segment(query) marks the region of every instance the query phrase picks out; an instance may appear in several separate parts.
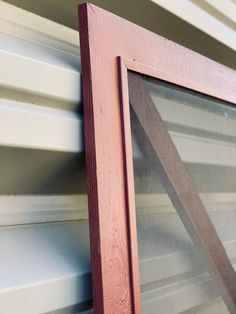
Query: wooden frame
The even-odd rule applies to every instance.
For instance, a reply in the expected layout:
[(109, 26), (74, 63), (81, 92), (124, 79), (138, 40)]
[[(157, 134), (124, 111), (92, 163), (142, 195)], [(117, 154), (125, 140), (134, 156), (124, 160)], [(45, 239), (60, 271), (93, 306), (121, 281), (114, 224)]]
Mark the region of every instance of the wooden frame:
[[(83, 81), (86, 162), (88, 186), (91, 252), (93, 283), (93, 295), (94, 309), (96, 313), (141, 313), (140, 298), (136, 224), (134, 194), (134, 185), (129, 110), (129, 96), (135, 98), (135, 94), (129, 93), (128, 78), (128, 70), (154, 77), (204, 94), (236, 104), (236, 72), (227, 68), (189, 50), (90, 4), (84, 4), (79, 7), (80, 40)], [(214, 229), (184, 168), (183, 167), (181, 176), (191, 185), (191, 194), (194, 198), (194, 205), (192, 210), (188, 198), (178, 199), (177, 210), (185, 215), (185, 227), (197, 236), (197, 244), (199, 248), (207, 257), (212, 271), (225, 291), (224, 298), (231, 312), (235, 312), (236, 306), (236, 276)], [(176, 192), (175, 196), (179, 196), (178, 181), (171, 181), (175, 177), (170, 164), (164, 164), (161, 159), (162, 147), (156, 152), (164, 170), (165, 176), (169, 178), (171, 188)], [(167, 137), (168, 144), (175, 152), (175, 148), (171, 140)], [(175, 161), (182, 163), (177, 153), (175, 153)], [(151, 142), (151, 134), (146, 130), (146, 134)], [(200, 206), (201, 216), (196, 210), (196, 206)], [(139, 105), (130, 98), (132, 106)], [(202, 217), (206, 222), (202, 224)], [(148, 104), (150, 111), (152, 105)], [(166, 131), (161, 135), (166, 136)], [(154, 140), (153, 147), (157, 144)]]

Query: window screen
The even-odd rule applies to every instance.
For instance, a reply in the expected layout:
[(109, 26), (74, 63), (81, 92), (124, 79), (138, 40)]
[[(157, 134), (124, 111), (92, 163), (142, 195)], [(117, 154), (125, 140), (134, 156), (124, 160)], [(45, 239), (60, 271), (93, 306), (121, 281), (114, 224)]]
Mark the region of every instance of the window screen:
[[(142, 129), (132, 106), (130, 106), (136, 202), (136, 209), (142, 305), (142, 313), (229, 313), (223, 298), (223, 292), (219, 283), (213, 276), (205, 257), (192, 241), (194, 236), (186, 230), (181, 213), (177, 212), (167, 193), (161, 169), (156, 155)], [(232, 264), (236, 262), (236, 131), (236, 110), (228, 104), (160, 81), (147, 78), (143, 78), (145, 88), (161, 116), (180, 156), (197, 189), (199, 195)], [(171, 153), (166, 153), (166, 159), (173, 163)], [(176, 173), (178, 176), (178, 164), (176, 164)], [(141, 101), (145, 104), (145, 100), (140, 98)], [(160, 134), (154, 134), (157, 138)], [(145, 120), (145, 109), (143, 115)], [(149, 123), (148, 118), (145, 123)], [(162, 140), (161, 136), (158, 140)]]

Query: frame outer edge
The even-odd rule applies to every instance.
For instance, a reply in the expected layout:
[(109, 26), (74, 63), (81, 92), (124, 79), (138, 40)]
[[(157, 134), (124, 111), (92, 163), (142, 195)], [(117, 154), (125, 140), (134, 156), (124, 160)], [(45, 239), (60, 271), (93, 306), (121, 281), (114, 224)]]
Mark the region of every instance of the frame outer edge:
[(96, 314), (99, 313), (104, 313), (104, 306), (103, 279), (101, 260), (100, 239), (100, 222), (98, 227), (96, 223), (99, 219), (98, 196), (98, 189), (96, 171), (97, 167), (96, 160), (95, 137), (94, 123), (93, 100), (92, 86), (93, 86), (91, 70), (91, 58), (89, 41), (90, 41), (89, 35), (88, 10), (89, 3), (84, 3), (78, 6), (79, 25), (80, 35), (80, 39), (81, 59), (83, 59), (82, 65), (83, 83), (84, 118), (84, 129), (85, 145), (86, 165), (87, 185), (89, 197), (88, 196), (89, 219), (90, 249), (92, 263), (91, 263), (93, 294), (93, 306)]

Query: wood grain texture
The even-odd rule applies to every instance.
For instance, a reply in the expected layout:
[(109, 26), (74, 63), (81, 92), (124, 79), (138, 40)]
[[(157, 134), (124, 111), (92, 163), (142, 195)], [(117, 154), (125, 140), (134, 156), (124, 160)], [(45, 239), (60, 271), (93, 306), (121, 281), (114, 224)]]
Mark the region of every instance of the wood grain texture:
[(85, 144), (86, 164), (87, 184), (88, 192), (89, 222), (90, 244), (90, 250), (92, 263), (91, 266), (93, 289), (93, 297), (95, 309), (99, 313), (104, 313), (103, 296), (102, 264), (100, 246), (100, 228), (98, 206), (97, 178), (96, 171), (97, 166), (96, 157), (94, 127), (94, 120), (92, 94), (91, 69), (90, 50), (88, 38), (88, 19), (85, 7), (81, 7), (79, 11), (79, 20), (81, 32), (80, 37), (81, 45), (80, 43), (82, 59), (82, 70), (84, 74), (83, 79), (83, 91), (84, 107), (84, 122)]
[[(127, 213), (127, 207), (126, 194), (124, 189), (125, 183), (125, 172), (123, 162), (123, 151), (121, 121), (118, 86), (118, 77), (116, 59), (113, 63), (97, 60), (97, 56), (104, 56), (104, 46), (100, 47), (99, 40), (103, 35), (99, 28), (95, 31), (94, 27), (97, 28), (96, 11), (92, 5), (85, 5), (80, 8), (79, 15), (80, 24), (81, 52), (83, 79), (85, 135), (86, 167), (88, 182), (89, 212), (90, 236), (93, 284), (93, 302), (95, 313), (132, 313), (131, 283), (128, 242)], [(106, 80), (113, 82), (110, 86), (106, 87)], [(113, 105), (113, 96), (117, 101), (117, 105)], [(107, 95), (102, 90), (110, 91)], [(108, 50), (113, 48), (108, 46)]]
[[(119, 79), (118, 55), (127, 60), (126, 67), (138, 72), (146, 71), (145, 73), (157, 78), (236, 104), (236, 75), (234, 71), (144, 29), (90, 4), (82, 4), (79, 8), (81, 60), (82, 64), (86, 162), (88, 183), (89, 213), (94, 305), (95, 313), (140, 313), (140, 304), (138, 276), (137, 240), (134, 244), (136, 230), (133, 226), (135, 222), (133, 175), (131, 150), (127, 124), (127, 110), (121, 106), (127, 104), (128, 90)], [(120, 93), (120, 82), (122, 89), (123, 94)]]

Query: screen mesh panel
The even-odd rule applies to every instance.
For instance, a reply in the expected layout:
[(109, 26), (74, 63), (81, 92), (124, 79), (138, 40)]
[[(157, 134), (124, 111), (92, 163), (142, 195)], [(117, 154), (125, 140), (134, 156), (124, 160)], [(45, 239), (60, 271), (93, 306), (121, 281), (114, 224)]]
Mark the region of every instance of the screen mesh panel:
[[(139, 257), (143, 313), (229, 313), (227, 308), (221, 296), (222, 292), (218, 283), (209, 272), (205, 258), (194, 245), (167, 193), (160, 180), (160, 171), (156, 155), (146, 137), (142, 131), (135, 113), (131, 105), (130, 110), (132, 134), (136, 205)], [(225, 248), (227, 255), (232, 263), (236, 262), (236, 154), (236, 110), (229, 105), (184, 89), (157, 81), (145, 78), (144, 85), (166, 125), (179, 154), (194, 182), (200, 197)], [(165, 157), (171, 159), (170, 155)]]

